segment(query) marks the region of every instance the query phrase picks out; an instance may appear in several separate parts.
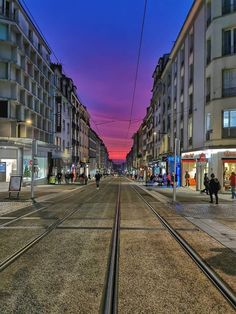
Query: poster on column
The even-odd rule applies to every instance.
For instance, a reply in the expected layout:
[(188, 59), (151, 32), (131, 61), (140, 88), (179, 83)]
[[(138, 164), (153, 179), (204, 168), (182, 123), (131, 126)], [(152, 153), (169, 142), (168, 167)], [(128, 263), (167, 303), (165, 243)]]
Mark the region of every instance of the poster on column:
[(21, 189), (22, 176), (12, 176), (10, 177), (9, 188), (9, 192), (19, 192)]

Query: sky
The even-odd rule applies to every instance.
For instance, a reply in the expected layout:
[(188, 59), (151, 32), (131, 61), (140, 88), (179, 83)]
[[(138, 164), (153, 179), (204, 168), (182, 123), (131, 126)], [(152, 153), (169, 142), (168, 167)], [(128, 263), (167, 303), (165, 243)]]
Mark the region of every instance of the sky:
[(132, 136), (137, 130), (146, 114), (146, 109), (149, 105), (152, 96), (151, 91), (153, 83), (152, 75), (159, 58), (170, 51), (185, 20), (193, 0), (147, 0), (145, 19), (136, 87), (134, 94), (135, 79), (144, 10), (145, 0), (73, 0), (65, 2), (64, 0), (22, 0), (21, 2), (26, 6), (43, 34), (53, 52), (52, 61), (62, 63), (65, 74), (72, 79), (77, 87), (78, 96), (89, 112), (91, 126), (97, 134), (101, 137), (108, 149), (109, 157), (115, 161), (124, 160), (132, 145)]

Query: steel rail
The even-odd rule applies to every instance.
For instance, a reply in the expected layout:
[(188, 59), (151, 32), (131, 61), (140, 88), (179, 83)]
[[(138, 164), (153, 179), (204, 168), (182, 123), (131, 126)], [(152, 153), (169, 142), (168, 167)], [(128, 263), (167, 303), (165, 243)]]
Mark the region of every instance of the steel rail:
[(110, 246), (110, 254), (108, 262), (108, 272), (107, 272), (105, 288), (103, 292), (103, 298), (101, 308), (101, 312), (105, 314), (113, 314), (118, 312), (118, 280), (119, 258), (119, 251), (120, 229), (120, 192), (121, 188), (119, 182), (118, 191), (116, 206), (115, 217), (114, 221), (111, 241)]
[(149, 203), (137, 190), (134, 186), (133, 188), (138, 195), (152, 211), (155, 214), (162, 224), (169, 232), (172, 236), (192, 259), (196, 264), (203, 272), (213, 284), (220, 292), (235, 310), (236, 310), (236, 295), (234, 292), (218, 275), (201, 257), (187, 242), (175, 229), (171, 227), (171, 226)]

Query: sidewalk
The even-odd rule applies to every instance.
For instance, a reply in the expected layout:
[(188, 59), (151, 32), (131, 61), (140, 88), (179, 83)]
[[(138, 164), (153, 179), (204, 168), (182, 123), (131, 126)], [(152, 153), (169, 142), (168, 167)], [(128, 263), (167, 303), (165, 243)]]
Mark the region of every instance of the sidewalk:
[[(31, 186), (22, 187), (19, 195), (19, 199), (16, 198), (16, 194), (12, 193), (12, 197), (10, 199), (8, 189), (9, 184), (4, 182), (4, 183), (0, 182), (0, 216), (13, 212), (16, 210), (22, 209), (33, 205), (34, 202), (31, 199)], [(73, 184), (50, 185), (39, 185), (34, 187), (35, 203), (39, 203), (56, 197), (58, 193), (68, 193), (81, 188), (85, 186), (78, 183), (71, 183)]]
[(137, 182), (132, 182), (138, 185), (154, 197), (164, 204), (166, 204), (169, 208), (193, 223), (199, 228), (236, 253), (236, 199), (231, 199), (231, 194), (219, 194), (219, 205), (209, 203), (210, 199), (209, 195), (203, 194), (188, 187), (179, 187), (176, 191), (176, 203), (173, 203), (173, 189), (164, 187), (152, 186), (146, 186)]

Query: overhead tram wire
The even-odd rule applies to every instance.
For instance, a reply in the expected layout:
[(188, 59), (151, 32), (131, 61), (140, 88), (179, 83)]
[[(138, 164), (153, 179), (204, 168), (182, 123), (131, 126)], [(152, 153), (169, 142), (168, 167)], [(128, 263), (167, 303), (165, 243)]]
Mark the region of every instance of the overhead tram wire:
[(134, 83), (134, 87), (132, 97), (131, 107), (130, 114), (129, 122), (128, 126), (127, 135), (127, 140), (131, 124), (133, 111), (134, 102), (136, 90), (138, 74), (139, 69), (140, 59), (142, 44), (144, 28), (146, 12), (147, 4), (147, 0), (145, 0), (143, 16), (142, 23), (140, 38), (139, 46), (138, 51), (138, 56), (137, 60), (135, 76)]

